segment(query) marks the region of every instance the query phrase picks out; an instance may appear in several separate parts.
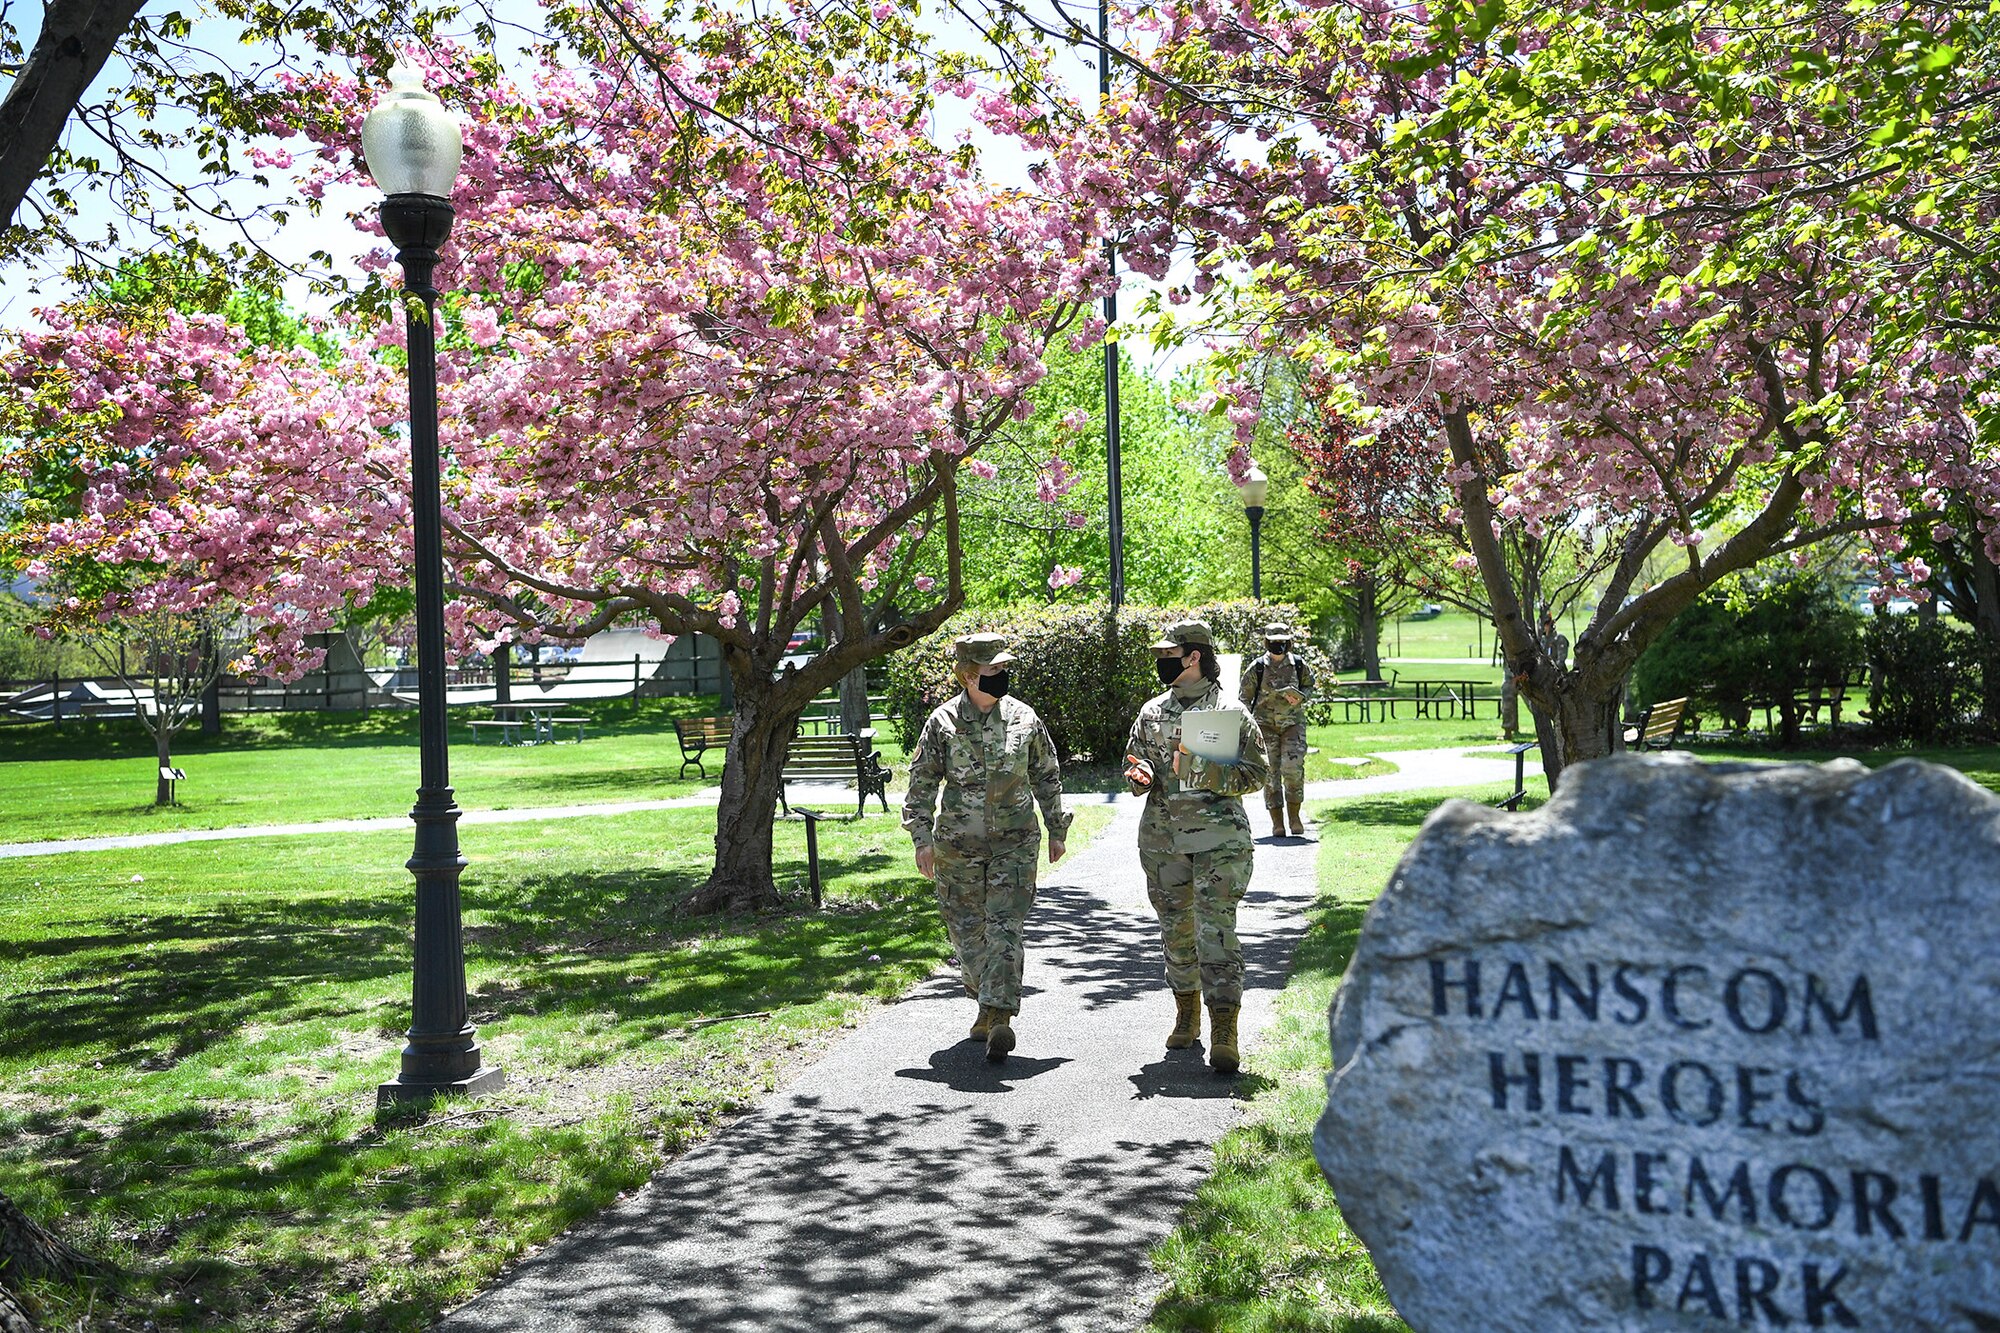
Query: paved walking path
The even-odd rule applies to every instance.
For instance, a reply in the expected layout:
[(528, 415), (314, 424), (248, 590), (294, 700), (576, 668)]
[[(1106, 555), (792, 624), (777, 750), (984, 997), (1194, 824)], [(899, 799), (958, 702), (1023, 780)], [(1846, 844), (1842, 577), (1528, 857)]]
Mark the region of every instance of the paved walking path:
[[(408, 815), (387, 817), (248, 826), (0, 844), (0, 859), (68, 853), (140, 848), (234, 839), (374, 832), (410, 828)], [(1511, 762), (1467, 757), (1462, 749), (1385, 752), (1377, 756), (1399, 764), (1399, 773), (1378, 777), (1314, 782), (1308, 785), (1309, 797), (1318, 800), (1396, 791), (1467, 786), (1511, 779)], [(653, 800), (463, 812), (460, 823), (466, 826), (593, 817), (659, 810), (714, 806), (720, 789), (707, 788), (687, 796)], [(890, 791), (891, 806), (900, 800), (900, 792)], [(845, 800), (854, 799), (849, 788)]]
[[(454, 1333), (689, 1330), (722, 1331), (1128, 1329), (1142, 1320), (1157, 1288), (1147, 1251), (1171, 1229), (1211, 1165), (1211, 1145), (1237, 1118), (1230, 1082), (1207, 1070), (1204, 1050), (1164, 1051), (1174, 1011), (1160, 971), (1157, 931), (1133, 850), (1139, 804), (1122, 801), (1112, 822), (1075, 858), (1052, 869), (1029, 921), (1026, 985), (1017, 1052), (997, 1067), (964, 1035), (974, 1011), (954, 976), (937, 976), (848, 1035), (762, 1105), (671, 1164), (644, 1190), (573, 1230), (442, 1324)], [(1249, 1069), (1314, 894), (1314, 842), (1261, 840), (1254, 878), (1238, 918), (1249, 982), (1244, 1013)]]

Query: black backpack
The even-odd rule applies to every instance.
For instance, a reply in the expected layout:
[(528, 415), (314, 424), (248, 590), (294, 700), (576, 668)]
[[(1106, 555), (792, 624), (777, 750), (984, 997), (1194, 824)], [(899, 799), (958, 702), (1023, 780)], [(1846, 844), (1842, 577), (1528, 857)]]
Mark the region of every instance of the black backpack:
[[(1261, 695), (1268, 658), (1260, 655), (1252, 667), (1255, 683), (1250, 707), (1253, 711)], [(1296, 663), (1299, 676), (1299, 689), (1309, 693), (1313, 688), (1313, 681), (1310, 668), (1303, 658), (1299, 658)]]

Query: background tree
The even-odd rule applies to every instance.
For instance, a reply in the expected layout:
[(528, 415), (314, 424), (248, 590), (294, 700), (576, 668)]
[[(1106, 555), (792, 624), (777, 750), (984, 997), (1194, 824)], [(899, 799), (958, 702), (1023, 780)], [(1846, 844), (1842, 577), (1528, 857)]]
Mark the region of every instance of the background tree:
[(1908, 555), (1924, 575), (1912, 574), (1909, 581), (1920, 586), (1969, 627), (1977, 639), (1982, 663), (1979, 713), (1982, 730), (1990, 734), (2000, 732), (2000, 573), (1986, 535), (1990, 521), (1961, 493), (1948, 498), (1942, 519), (1912, 526)]
[[(1109, 560), (1101, 346), (1094, 344), (1074, 350), (1059, 344), (1048, 359), (1048, 374), (1027, 394), (1034, 411), (1015, 436), (984, 452), (962, 483), (961, 521), (966, 551), (981, 554), (965, 571), (967, 605), (982, 607), (1106, 597)], [(1142, 361), (1122, 356), (1120, 388), (1127, 599), (1172, 605), (1232, 593), (1236, 569), (1219, 567), (1217, 557), (1241, 539), (1241, 525), (1222, 463), (1232, 441), (1206, 416), (1177, 405), (1191, 394), (1186, 386), (1162, 381)], [(918, 560), (922, 576), (941, 582), (945, 574), (941, 552), (932, 550)], [(1247, 562), (1240, 581), (1247, 590)]]
[[(1579, 106), (1509, 99), (1553, 9), (1514, 21), (1499, 8), (1377, 11), (1185, 4), (1162, 13), (1125, 122), (1136, 188), (1129, 262), (1164, 277), (1180, 240), (1192, 242), (1188, 289), (1246, 331), (1243, 357), (1282, 345), (1339, 385), (1357, 425), (1427, 416), (1513, 677), (1552, 731), (1543, 748), (1547, 774), (1612, 746), (1625, 679), (1643, 648), (1706, 589), (1768, 557), (1853, 531), (1892, 551), (1898, 525), (1975, 467), (1954, 355), (1884, 317), (1873, 299), (1902, 261), (1899, 239), (1859, 227), (1807, 225), (1817, 207), (1808, 192), (1781, 239), (1768, 228), (1724, 242), (1728, 218), (1693, 207), (1701, 198), (1760, 194), (1758, 142), (1771, 135), (1808, 150), (1841, 130), (1771, 80), (1730, 106), (1728, 136), (1667, 106), (1685, 94), (1652, 86), (1623, 45), (1573, 46), (1572, 63), (1604, 59)], [(1506, 558), (1510, 530), (1539, 541), (1573, 530), (1613, 553), (1570, 663), (1555, 663), (1534, 634), (1534, 602)], [(1680, 173), (1688, 207), (1619, 188), (1625, 173), (1666, 164)], [(1734, 243), (1763, 245), (1756, 267), (1726, 260)], [(1669, 550), (1679, 567), (1648, 585), (1640, 577)]]
[[(173, 802), (171, 781), (162, 774), (171, 766), (173, 736), (201, 717), (204, 701), (240, 645), (238, 609), (225, 601), (203, 602), (184, 596), (189, 580), (171, 581), (149, 580), (136, 596), (116, 590), (76, 599), (79, 611), (88, 606), (88, 618), (54, 621), (86, 649), (102, 674), (118, 681), (137, 721), (153, 739), (157, 766), (155, 804), (163, 806)], [(71, 599), (59, 578), (56, 587), (57, 603), (66, 606)]]
[[(1017, 429), (1053, 344), (1092, 341), (1103, 184), (1082, 184), (1089, 143), (1049, 163), (1046, 191), (1000, 189), (979, 177), (973, 150), (936, 142), (892, 50), (863, 23), (789, 14), (716, 19), (685, 43), (657, 28), (585, 70), (546, 68), (526, 91), (481, 80), (448, 87), (472, 105), (446, 283), (461, 295), (441, 360), (451, 630), (461, 651), (511, 637), (579, 639), (617, 622), (708, 634), (721, 644), (737, 702), (717, 819), (716, 865), (697, 907), (772, 906), (771, 821), (785, 751), (806, 703), (854, 668), (943, 623), (964, 598), (957, 478), (968, 458)], [(396, 325), (325, 360), (302, 347), (258, 346), (226, 319), (173, 314), (146, 330), (58, 316), (12, 358), (20, 409), (84, 439), (81, 515), (41, 524), (33, 538), (45, 552), (105, 541), (123, 558), (194, 564), (247, 609), (266, 668), (293, 675), (315, 660), (303, 637), (406, 574), (407, 486)], [(307, 123), (335, 180), (352, 174), (363, 89), (329, 99), (322, 88), (304, 109), (345, 109)], [(795, 671), (778, 671), (794, 631), (831, 604), (841, 632)], [(1010, 133), (1020, 108), (965, 88), (994, 132)], [(945, 552), (943, 585), (918, 589), (913, 558), (927, 544)], [(384, 311), (395, 289), (385, 282), (359, 308)]]
[(1638, 661), (1633, 682), (1635, 693), (1647, 704), (1678, 696), (1692, 697), (1698, 707), (1711, 708), (1738, 731), (1747, 727), (1754, 707), (1774, 710), (1780, 719), (1779, 744), (1788, 749), (1799, 745), (1806, 698), (1836, 696), (1863, 662), (1862, 620), (1829, 568), (1821, 567), (1749, 576), (1728, 587), (1712, 589), (1661, 635)]

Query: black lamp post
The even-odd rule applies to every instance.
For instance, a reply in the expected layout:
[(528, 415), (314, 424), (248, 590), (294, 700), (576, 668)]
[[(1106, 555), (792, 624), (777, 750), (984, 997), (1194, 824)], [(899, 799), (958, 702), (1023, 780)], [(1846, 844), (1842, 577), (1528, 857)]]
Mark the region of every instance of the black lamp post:
[[(1107, 460), (1107, 506), (1110, 600), (1114, 612), (1124, 604), (1125, 592), (1123, 548), (1121, 432), (1119, 388), (1119, 350), (1116, 340), (1107, 340), (1104, 346), (1105, 425)], [(1109, 0), (1099, 0), (1098, 25), (1098, 58), (1100, 106), (1109, 101), (1111, 82), (1111, 55), (1109, 47)], [(1118, 316), (1116, 286), (1102, 301), (1106, 324), (1115, 326)], [(1105, 251), (1108, 272), (1116, 278), (1116, 241), (1107, 237)]]
[(412, 818), (415, 824), (415, 852), (407, 864), (415, 879), (413, 1014), (397, 1077), (378, 1088), (378, 1107), (453, 1093), (491, 1092), (502, 1084), (502, 1071), (484, 1063), (467, 1010), (459, 882), (464, 863), (455, 829), (460, 814), (449, 779), (444, 642), (442, 550), (434, 322), (436, 297), (432, 271), (455, 216), (448, 200), (462, 158), (461, 132), (414, 68), (399, 60), (390, 72), (391, 88), (363, 123), (363, 148), (369, 173), (387, 195), (379, 214), (405, 275), (420, 726), (420, 783)]
[(1252, 566), (1252, 594), (1254, 600), (1261, 600), (1261, 562), (1260, 539), (1261, 522), (1269, 487), (1268, 476), (1251, 461), (1248, 465), (1244, 478), (1238, 484), (1239, 493), (1250, 525)]

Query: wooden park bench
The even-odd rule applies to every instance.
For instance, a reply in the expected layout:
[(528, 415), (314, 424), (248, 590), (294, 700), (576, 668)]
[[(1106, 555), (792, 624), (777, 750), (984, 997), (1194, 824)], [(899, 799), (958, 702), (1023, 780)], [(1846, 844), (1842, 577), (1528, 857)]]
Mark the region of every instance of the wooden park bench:
[(857, 733), (837, 733), (815, 736), (794, 736), (781, 775), (780, 803), (787, 815), (793, 812), (785, 788), (793, 784), (830, 785), (852, 781), (857, 788), (857, 819), (864, 815), (866, 797), (876, 795), (887, 813), (886, 785), (892, 773), (873, 748), (874, 729), (867, 729)]
[(726, 750), (733, 728), (733, 719), (728, 716), (677, 718), (674, 725), (682, 756), (679, 775), (684, 776), (687, 767), (695, 766), (703, 778), (707, 778), (703, 757), (708, 749)]
[(1682, 697), (1652, 704), (1643, 709), (1636, 724), (1625, 729), (1623, 738), (1627, 748), (1639, 751), (1668, 748), (1677, 737), (1687, 708), (1688, 698)]
[(484, 731), (488, 729), (498, 729), (498, 734), (501, 744), (506, 745), (519, 743), (519, 730), (524, 724), (520, 719), (497, 719), (493, 720), (473, 720), (465, 723), (472, 731), (475, 744), (480, 740)]

